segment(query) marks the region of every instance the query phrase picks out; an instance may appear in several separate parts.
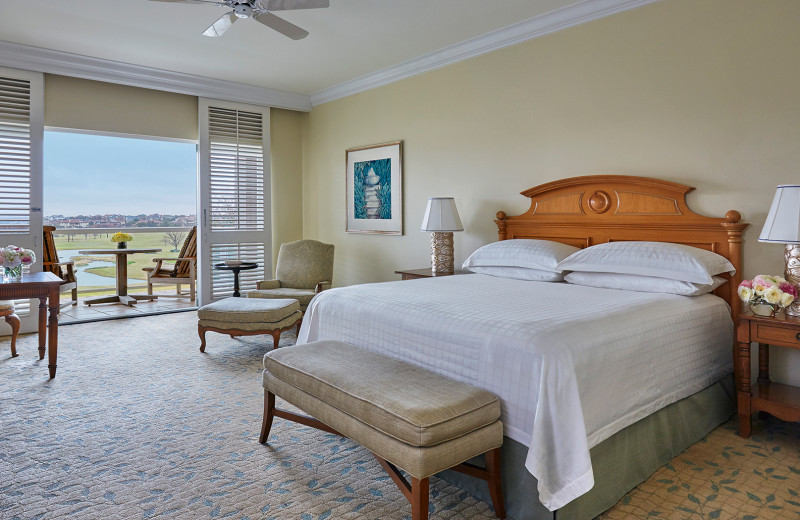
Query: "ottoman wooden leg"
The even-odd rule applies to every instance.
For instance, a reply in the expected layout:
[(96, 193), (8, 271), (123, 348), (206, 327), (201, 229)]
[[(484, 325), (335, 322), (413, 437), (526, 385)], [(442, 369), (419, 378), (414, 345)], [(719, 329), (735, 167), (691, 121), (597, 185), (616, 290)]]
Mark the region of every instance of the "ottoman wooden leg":
[(279, 345), (281, 334), (281, 330), (276, 330), (274, 331), (270, 331), (269, 333), (273, 338), (273, 349), (277, 349)]
[(274, 417), (275, 403), (275, 395), (270, 392), (265, 391), (264, 400), (264, 411), (261, 431), (259, 439), (259, 443), (263, 444), (267, 442), (267, 441)]
[(204, 352), (205, 351), (206, 343), (205, 336), (206, 328), (201, 325), (198, 324), (198, 333), (201, 340), (200, 352)]

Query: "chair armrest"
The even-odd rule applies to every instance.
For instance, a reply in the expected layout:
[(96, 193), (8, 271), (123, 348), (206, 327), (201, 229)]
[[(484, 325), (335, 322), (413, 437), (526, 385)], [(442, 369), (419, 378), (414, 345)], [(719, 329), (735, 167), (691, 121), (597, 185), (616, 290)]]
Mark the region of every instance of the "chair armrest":
[(330, 289), (332, 286), (332, 282), (330, 281), (323, 281), (316, 284), (315, 293), (318, 293), (324, 290)]
[(42, 265), (45, 266), (59, 265), (60, 266), (69, 266), (74, 265), (74, 261), (64, 261), (62, 262), (42, 262)]
[(159, 262), (168, 261), (172, 262), (183, 261), (192, 261), (196, 259), (193, 257), (185, 257), (183, 258), (153, 258), (152, 260), (155, 262)]
[(276, 289), (281, 287), (280, 280), (265, 280), (257, 282), (257, 289), (261, 290)]

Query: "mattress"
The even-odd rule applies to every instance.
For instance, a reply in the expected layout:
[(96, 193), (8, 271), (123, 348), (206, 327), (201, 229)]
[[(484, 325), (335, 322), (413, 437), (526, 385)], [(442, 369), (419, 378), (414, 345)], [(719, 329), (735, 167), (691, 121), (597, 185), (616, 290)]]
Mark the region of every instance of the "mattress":
[(594, 481), (589, 449), (652, 412), (701, 390), (732, 371), (731, 348), (734, 330), (727, 303), (714, 295), (692, 297), (585, 287), (570, 284), (523, 281), (475, 274), (363, 285), (328, 290), (316, 296), (308, 308), (297, 343), (328, 339), (343, 341), (401, 359), (496, 393), (501, 399), (505, 434), (528, 448), (525, 467), (536, 478), (540, 502), (554, 511), (590, 490)]

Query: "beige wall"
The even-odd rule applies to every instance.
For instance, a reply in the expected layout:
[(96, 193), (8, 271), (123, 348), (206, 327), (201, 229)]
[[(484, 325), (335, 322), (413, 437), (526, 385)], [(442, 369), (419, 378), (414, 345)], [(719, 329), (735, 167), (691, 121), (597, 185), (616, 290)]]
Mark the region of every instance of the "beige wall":
[(303, 203), (302, 192), (302, 123), (303, 113), (274, 108), (270, 110), (271, 164), (271, 213), (273, 234), (272, 238), (273, 266), (281, 243), (303, 239), (302, 212)]
[(49, 74), (45, 74), (45, 125), (51, 127), (102, 132), (193, 140), (198, 140), (197, 97), (186, 95)]
[[(456, 261), (459, 265), (476, 247), (496, 239), (495, 211), (517, 214), (528, 208), (520, 190), (559, 178), (591, 174), (624, 174), (657, 177), (697, 187), (687, 200), (695, 212), (722, 217), (728, 209), (739, 209), (751, 226), (745, 237), (745, 276), (783, 271), (782, 246), (756, 242), (777, 184), (800, 180), (800, 4), (794, 0), (674, 0), (658, 2), (530, 41), (387, 86), (315, 107), (306, 118), (304, 173), (304, 236), (336, 244), (335, 285), (398, 279), (393, 270), (428, 266), (428, 234), (418, 230), (428, 196), (454, 196), (466, 230), (456, 234)], [(404, 236), (394, 237), (345, 234), (344, 152), (347, 147), (404, 139)]]

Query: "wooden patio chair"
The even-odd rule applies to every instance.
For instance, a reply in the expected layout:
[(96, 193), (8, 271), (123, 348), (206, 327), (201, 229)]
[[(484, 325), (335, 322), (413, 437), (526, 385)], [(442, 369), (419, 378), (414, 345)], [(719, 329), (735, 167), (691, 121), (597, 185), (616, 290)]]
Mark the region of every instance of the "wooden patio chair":
[(192, 302), (196, 300), (196, 263), (197, 251), (196, 226), (191, 229), (184, 242), (179, 254), (178, 258), (154, 258), (155, 267), (142, 269), (147, 273), (147, 295), (153, 295), (153, 284), (172, 284), (176, 285), (177, 294), (159, 294), (158, 297), (186, 297), (187, 295), (181, 292), (181, 285), (189, 284), (189, 296)]
[(42, 264), (44, 272), (51, 272), (63, 280), (60, 289), (61, 293), (71, 291), (72, 300), (59, 304), (59, 309), (72, 305), (77, 305), (78, 299), (77, 280), (74, 273), (74, 261), (60, 262), (55, 245), (53, 234), (56, 228), (53, 226), (43, 226), (43, 260)]

